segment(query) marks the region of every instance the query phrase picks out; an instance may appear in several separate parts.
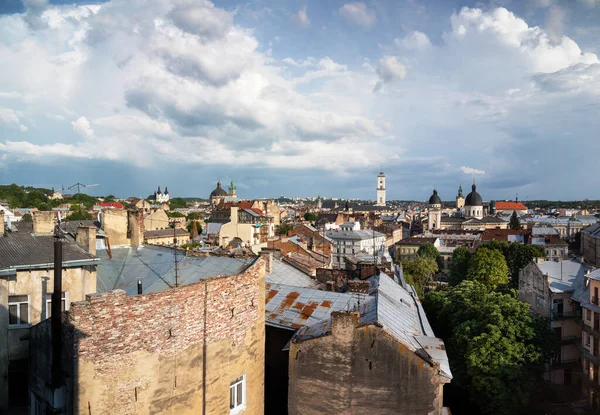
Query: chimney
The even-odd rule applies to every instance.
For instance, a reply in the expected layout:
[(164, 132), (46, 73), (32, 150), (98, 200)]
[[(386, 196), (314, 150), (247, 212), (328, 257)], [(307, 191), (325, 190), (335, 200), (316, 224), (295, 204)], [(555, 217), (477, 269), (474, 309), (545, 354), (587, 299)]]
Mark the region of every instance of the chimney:
[(7, 236), (7, 228), (4, 221), (4, 216), (5, 212), (2, 210), (0, 210), (0, 222), (2, 225), (2, 229), (1, 236)]
[(232, 206), (230, 212), (230, 223), (233, 225), (237, 225), (238, 223), (238, 207), (236, 206)]
[(76, 242), (78, 244), (88, 251), (91, 255), (96, 255), (96, 233), (97, 231), (95, 226), (85, 226), (81, 225), (77, 227)]
[(128, 212), (128, 220), (129, 228), (131, 231), (131, 246), (138, 247), (143, 244), (144, 238), (144, 230), (143, 210), (132, 210)]
[(260, 257), (264, 258), (265, 264), (265, 271), (268, 275), (272, 272), (273, 268), (273, 253), (271, 252), (261, 251), (260, 253)]
[(53, 234), (55, 225), (54, 220), (54, 212), (50, 211), (34, 211), (32, 217), (33, 215), (33, 233), (37, 235), (49, 234)]

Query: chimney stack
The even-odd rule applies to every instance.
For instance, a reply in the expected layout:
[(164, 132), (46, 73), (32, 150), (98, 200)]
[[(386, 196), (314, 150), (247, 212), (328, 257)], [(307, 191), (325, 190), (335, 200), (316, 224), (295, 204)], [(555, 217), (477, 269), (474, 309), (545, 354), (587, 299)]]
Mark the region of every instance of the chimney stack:
[(4, 216), (5, 212), (2, 210), (0, 210), (0, 222), (2, 225), (2, 229), (1, 236), (7, 236), (7, 228), (4, 221)]
[(273, 254), (274, 253), (270, 252), (261, 251), (260, 253), (260, 257), (264, 258), (265, 264), (265, 271), (268, 275), (272, 272), (273, 266)]
[(50, 211), (34, 211), (32, 217), (33, 215), (33, 233), (37, 235), (49, 234), (53, 234), (55, 225), (54, 220), (54, 212)]
[(77, 227), (76, 242), (78, 244), (88, 251), (91, 255), (96, 255), (96, 233), (97, 231), (95, 226), (85, 226), (81, 225)]
[(132, 211), (128, 211), (128, 216), (129, 228), (131, 231), (131, 246), (138, 247), (143, 244), (144, 238), (144, 214), (143, 210), (134, 210)]

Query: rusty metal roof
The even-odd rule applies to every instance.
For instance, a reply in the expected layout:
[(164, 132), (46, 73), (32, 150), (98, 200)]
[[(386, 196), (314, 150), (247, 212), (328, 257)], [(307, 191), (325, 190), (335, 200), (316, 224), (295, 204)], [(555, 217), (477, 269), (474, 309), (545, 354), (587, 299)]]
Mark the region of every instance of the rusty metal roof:
[(312, 325), (324, 319), (328, 320), (332, 311), (356, 310), (359, 302), (365, 302), (369, 299), (369, 295), (353, 293), (341, 293), (317, 290), (313, 288), (297, 287), (288, 285), (268, 283), (266, 287), (266, 296), (265, 319), (268, 325), (296, 330), (308, 325)]

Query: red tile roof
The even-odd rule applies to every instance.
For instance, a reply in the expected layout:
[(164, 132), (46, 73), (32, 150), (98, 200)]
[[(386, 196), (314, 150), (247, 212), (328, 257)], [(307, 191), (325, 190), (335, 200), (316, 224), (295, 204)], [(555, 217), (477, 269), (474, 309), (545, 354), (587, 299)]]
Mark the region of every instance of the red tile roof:
[(527, 207), (521, 202), (509, 202), (497, 201), (496, 204), (496, 210), (527, 210)]
[(123, 208), (123, 204), (116, 202), (107, 202), (103, 203), (99, 203), (98, 205), (102, 207), (111, 207), (119, 209), (121, 209)]

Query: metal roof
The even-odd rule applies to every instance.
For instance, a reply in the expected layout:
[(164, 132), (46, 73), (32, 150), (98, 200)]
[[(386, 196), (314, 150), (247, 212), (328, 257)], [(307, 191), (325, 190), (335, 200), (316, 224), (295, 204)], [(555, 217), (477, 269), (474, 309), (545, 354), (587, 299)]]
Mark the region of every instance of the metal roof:
[(306, 325), (310, 326), (324, 319), (328, 320), (332, 311), (357, 310), (359, 302), (365, 302), (369, 297), (368, 295), (352, 293), (342, 293), (318, 290), (313, 288), (297, 287), (288, 285), (268, 283), (266, 289), (265, 321), (269, 325), (296, 330)]
[(173, 229), (170, 228), (166, 229), (146, 230), (144, 233), (144, 238), (150, 239), (155, 238), (161, 238), (179, 236), (187, 236), (191, 235), (184, 229), (177, 227)]
[(351, 231), (326, 231), (326, 236), (333, 240), (363, 240), (377, 238), (381, 237), (385, 238), (386, 235), (376, 231), (366, 230), (353, 230)]
[[(175, 286), (175, 271), (174, 250), (169, 248), (150, 246), (141, 246), (136, 249), (131, 247), (117, 248), (112, 249), (112, 258), (108, 257), (107, 251), (98, 251), (97, 255), (101, 258), (97, 273), (97, 292), (104, 292), (117, 289), (124, 289), (127, 295), (137, 295), (137, 278), (142, 280), (143, 293), (159, 292)], [(191, 256), (187, 257), (178, 252), (178, 284), (183, 285), (193, 283), (205, 278), (218, 275), (232, 275), (240, 273), (253, 262), (255, 258), (241, 258), (210, 256), (204, 257)]]
[[(423, 351), (433, 360), (440, 363), (440, 374), (451, 379), (452, 376), (444, 346), (443, 341), (435, 337), (414, 289), (409, 285), (404, 288), (393, 279), (382, 272), (380, 275), (371, 277), (375, 295), (367, 297), (367, 301), (362, 297), (360, 305), (356, 302), (355, 311), (360, 311), (360, 324), (380, 324), (384, 330), (391, 334), (412, 351)], [(324, 336), (330, 332), (331, 320), (328, 315), (327, 320), (305, 325), (295, 334), (292, 341), (299, 341)], [(353, 293), (350, 297), (359, 295)], [(348, 311), (353, 311), (352, 306)], [(339, 311), (347, 310), (346, 307)]]
[(312, 278), (294, 267), (274, 258), (272, 268), (272, 272), (266, 275), (266, 283), (281, 284), (299, 287), (311, 287), (309, 288), (317, 287), (318, 283)]
[[(17, 267), (21, 267), (45, 265), (49, 268), (53, 268), (54, 248), (54, 235), (33, 235), (29, 233), (17, 232), (13, 232), (4, 237), (0, 236), (0, 270)], [(89, 253), (78, 245), (67, 240), (63, 240), (63, 263), (75, 261), (95, 261), (95, 256)]]
[(554, 293), (573, 292), (577, 290), (578, 286), (583, 284), (585, 271), (592, 268), (583, 264), (579, 261), (575, 260), (565, 260), (561, 261), (544, 261), (535, 264), (544, 275), (548, 274), (550, 276), (549, 281), (549, 288)]

